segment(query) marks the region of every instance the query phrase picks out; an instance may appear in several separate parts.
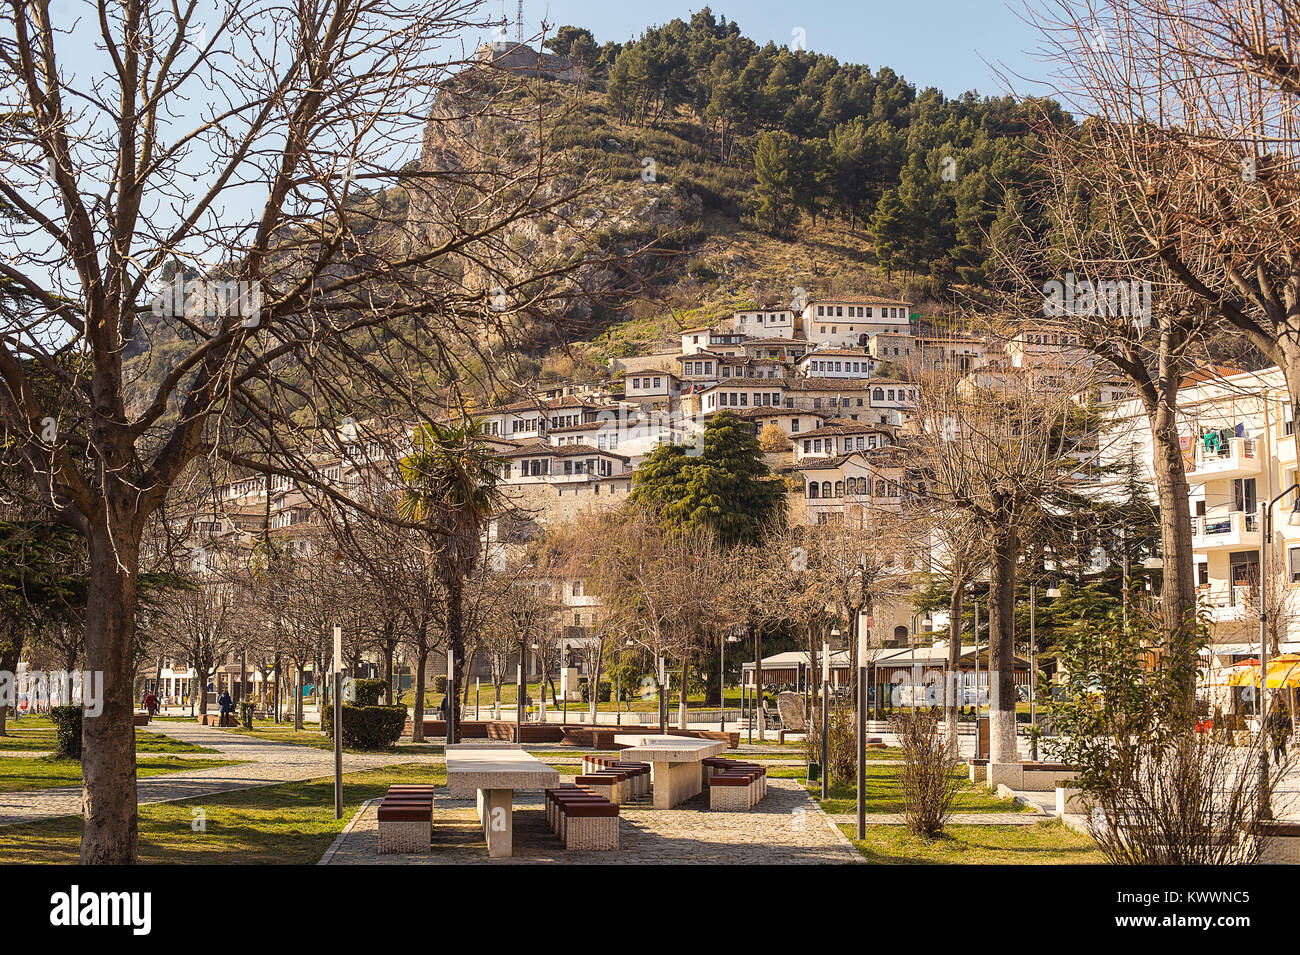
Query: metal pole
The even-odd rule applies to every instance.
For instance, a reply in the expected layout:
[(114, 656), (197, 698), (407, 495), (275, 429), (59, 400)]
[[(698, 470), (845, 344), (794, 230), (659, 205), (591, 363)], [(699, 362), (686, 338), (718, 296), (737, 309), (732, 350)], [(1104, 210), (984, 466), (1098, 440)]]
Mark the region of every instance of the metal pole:
[(724, 634), (720, 640), (720, 732), (725, 733), (725, 649), (726, 637)]
[(828, 788), (829, 782), (828, 773), (829, 743), (828, 739), (829, 723), (829, 697), (830, 683), (829, 679), (830, 661), (830, 646), (828, 642), (823, 642), (822, 679), (821, 694), (822, 698), (821, 781), (822, 798), (827, 800), (829, 793)]
[(1031, 732), (1031, 760), (1038, 761), (1038, 743), (1036, 729), (1036, 595), (1036, 584), (1031, 582), (1030, 593), (1030, 700)]
[(1258, 773), (1259, 799), (1260, 804), (1259, 813), (1261, 818), (1267, 819), (1272, 817), (1268, 775), (1269, 753), (1266, 724), (1268, 719), (1267, 698), (1268, 635), (1267, 628), (1267, 546), (1271, 532), (1271, 512), (1274, 501), (1270, 501), (1264, 508), (1260, 550), (1260, 586), (1259, 590), (1260, 610), (1259, 615), (1260, 631), (1259, 678), (1260, 688), (1258, 696), (1257, 711), (1259, 719), (1259, 743), (1260, 747)]
[(525, 701), (525, 692), (523, 683), (524, 675), (524, 658), (525, 650), (521, 645), (520, 661), (517, 665), (517, 691), (516, 714), (516, 743), (522, 740), (522, 729)]
[(866, 642), (859, 633), (858, 662), (858, 699), (856, 752), (857, 762), (856, 787), (856, 838), (860, 840), (865, 839), (865, 775), (867, 684), (868, 672), (866, 646)]
[(334, 789), (335, 819), (341, 819), (343, 812), (342, 781), (342, 706), (341, 689), (342, 685), (341, 662), (341, 627), (335, 625), (334, 632), (333, 716), (334, 755), (335, 773)]
[(661, 735), (666, 734), (666, 714), (665, 683), (666, 677), (664, 656), (660, 655), (658, 659), (659, 668), (658, 693), (659, 721), (659, 730)]
[(979, 624), (978, 599), (973, 600), (974, 616), (973, 624), (974, 628), (974, 719), (975, 743), (974, 758), (980, 758), (979, 742), (980, 738), (980, 691)]

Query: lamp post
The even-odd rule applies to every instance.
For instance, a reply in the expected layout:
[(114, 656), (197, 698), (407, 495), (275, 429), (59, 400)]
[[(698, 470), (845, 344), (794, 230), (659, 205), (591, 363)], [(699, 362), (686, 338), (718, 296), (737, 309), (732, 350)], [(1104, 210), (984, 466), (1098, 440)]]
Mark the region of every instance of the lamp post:
[[(822, 703), (821, 766), (822, 800), (828, 799), (828, 768), (829, 746), (828, 740), (829, 722), (830, 664), (830, 645), (829, 641), (824, 641), (822, 651), (822, 679), (821, 693)], [(839, 630), (831, 630), (831, 637), (838, 637)]]
[(666, 670), (664, 657), (661, 654), (658, 658), (658, 697), (659, 719), (659, 731), (662, 736), (666, 733), (666, 721), (667, 715), (666, 711), (665, 690)]
[(870, 635), (869, 630), (866, 635), (859, 633), (857, 655), (858, 683), (856, 751), (857, 768), (856, 775), (856, 839), (861, 840), (865, 839), (865, 776), (867, 681), (869, 658), (868, 646)]
[(333, 635), (333, 663), (334, 667), (333, 682), (333, 712), (335, 779), (334, 785), (335, 819), (341, 819), (343, 812), (342, 783), (342, 703), (341, 699), (342, 677), (342, 649), (341, 626), (335, 625)]
[(719, 719), (720, 731), (725, 733), (725, 646), (727, 642), (733, 642), (733, 635), (726, 635), (720, 641), (720, 675), (719, 679), (720, 697), (720, 715)]
[[(1300, 483), (1293, 483), (1263, 506), (1261, 542), (1259, 552), (1260, 589), (1259, 593), (1260, 607), (1259, 617), (1260, 633), (1259, 702), (1257, 706), (1259, 716), (1260, 748), (1259, 763), (1260, 817), (1267, 819), (1272, 817), (1268, 774), (1269, 748), (1266, 740), (1268, 709), (1267, 677), (1268, 661), (1267, 549), (1271, 543), (1272, 529), (1272, 509), (1279, 500), (1300, 489)], [(1287, 521), (1288, 526), (1300, 527), (1300, 497), (1297, 497)]]

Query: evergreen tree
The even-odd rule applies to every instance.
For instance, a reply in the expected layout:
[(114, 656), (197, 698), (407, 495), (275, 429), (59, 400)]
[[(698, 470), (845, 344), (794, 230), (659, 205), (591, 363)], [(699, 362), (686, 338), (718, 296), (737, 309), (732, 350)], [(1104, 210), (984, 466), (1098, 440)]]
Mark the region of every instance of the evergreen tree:
[(650, 453), (635, 473), (631, 504), (651, 508), (669, 528), (708, 528), (726, 545), (757, 542), (766, 528), (783, 515), (784, 489), (780, 480), (772, 478), (752, 429), (730, 412), (721, 412), (710, 419), (704, 430), (698, 455), (693, 445), (663, 444)]

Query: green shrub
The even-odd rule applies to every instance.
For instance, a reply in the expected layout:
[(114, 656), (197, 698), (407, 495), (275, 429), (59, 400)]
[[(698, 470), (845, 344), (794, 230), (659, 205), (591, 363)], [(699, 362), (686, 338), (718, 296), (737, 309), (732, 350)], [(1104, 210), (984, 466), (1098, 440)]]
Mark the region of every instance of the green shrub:
[(50, 709), (50, 716), (56, 730), (56, 748), (52, 754), (52, 758), (80, 760), (82, 741), (82, 720), (83, 710), (80, 704), (55, 706)]
[(387, 681), (383, 679), (358, 678), (352, 681), (355, 700), (353, 702), (358, 706), (377, 706), (388, 687)]
[[(407, 709), (404, 705), (388, 706), (363, 706), (347, 704), (342, 706), (343, 744), (354, 748), (371, 750), (391, 748), (401, 736), (407, 716)], [(322, 726), (327, 736), (333, 739), (333, 706), (322, 710)]]
[(447, 679), (445, 675), (434, 676), (433, 685), (434, 692), (445, 693), (447, 689)]

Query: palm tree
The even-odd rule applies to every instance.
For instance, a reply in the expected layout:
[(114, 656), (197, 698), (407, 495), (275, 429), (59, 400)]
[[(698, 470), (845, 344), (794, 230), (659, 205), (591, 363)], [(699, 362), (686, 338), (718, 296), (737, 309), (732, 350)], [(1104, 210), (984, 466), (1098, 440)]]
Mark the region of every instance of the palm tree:
[[(500, 473), (495, 451), (484, 440), (479, 425), (469, 419), (453, 425), (421, 424), (412, 434), (412, 452), (399, 462), (405, 488), (398, 508), (402, 518), (420, 525), (430, 543), (431, 573), (443, 587), (448, 598), (443, 627), (447, 646), (453, 657), (458, 677), (466, 665), (464, 649), (463, 594), (465, 581), (481, 552), (483, 530), (500, 499), (497, 483)], [(460, 712), (459, 695), (449, 686), (448, 742), (457, 742)]]

